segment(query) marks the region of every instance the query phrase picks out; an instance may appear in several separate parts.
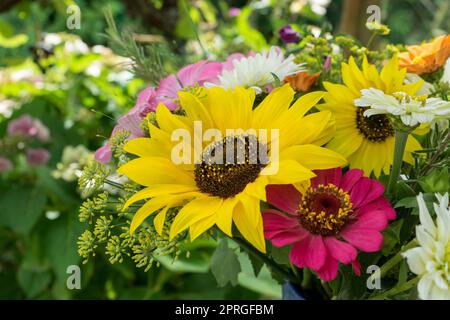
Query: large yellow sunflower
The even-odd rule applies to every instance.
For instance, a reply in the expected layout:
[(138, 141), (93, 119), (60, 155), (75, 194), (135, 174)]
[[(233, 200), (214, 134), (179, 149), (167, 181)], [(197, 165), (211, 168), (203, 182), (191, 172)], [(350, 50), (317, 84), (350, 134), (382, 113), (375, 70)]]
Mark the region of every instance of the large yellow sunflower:
[[(260, 200), (266, 200), (265, 187), (269, 184), (291, 184), (304, 182), (315, 176), (312, 170), (338, 167), (346, 164), (346, 159), (336, 152), (320, 147), (332, 138), (335, 126), (330, 112), (326, 111), (305, 115), (322, 97), (324, 93), (318, 92), (308, 94), (299, 99), (290, 107), (295, 93), (288, 84), (273, 91), (253, 110), (255, 96), (254, 91), (238, 87), (233, 91), (217, 88), (206, 89), (202, 98), (187, 92), (179, 92), (180, 103), (186, 115), (175, 115), (161, 103), (156, 110), (156, 126), (149, 124), (151, 138), (139, 138), (129, 141), (125, 146), (126, 151), (139, 157), (119, 167), (119, 172), (145, 187), (130, 198), (124, 206), (146, 199), (146, 203), (136, 212), (130, 227), (131, 233), (148, 217), (160, 209), (153, 220), (156, 230), (161, 232), (168, 208), (181, 207), (173, 221), (170, 232), (171, 238), (188, 228), (192, 240), (216, 224), (226, 235), (232, 236), (232, 221), (244, 238), (260, 251), (265, 252), (262, 218), (260, 212)], [(183, 163), (175, 164), (172, 156), (180, 151), (178, 147), (180, 142), (171, 140), (172, 133), (181, 128), (190, 133), (192, 137), (191, 153), (195, 154), (194, 140), (201, 143), (201, 160), (195, 164)], [(207, 159), (213, 149), (223, 150), (226, 144), (239, 139), (245, 148), (245, 161), (240, 163), (210, 164)], [(252, 163), (248, 161), (250, 140), (266, 149), (270, 163)], [(210, 128), (219, 130), (223, 136), (222, 140), (205, 142), (193, 131), (201, 120), (203, 133)], [(276, 149), (272, 138), (263, 139), (258, 133), (260, 129), (279, 129), (279, 140)], [(227, 129), (254, 129), (256, 135), (249, 134), (227, 135)], [(279, 150), (279, 159), (272, 158), (275, 149)], [(268, 174), (276, 165), (279, 169), (272, 174)]]
[[(383, 172), (388, 173), (393, 160), (394, 148), (394, 129), (386, 115), (376, 115), (369, 117), (363, 117), (365, 107), (355, 107), (354, 100), (362, 96), (360, 89), (375, 88), (390, 94), (397, 92), (404, 92), (413, 96), (423, 84), (423, 80), (409, 85), (404, 83), (407, 69), (400, 69), (397, 57), (392, 58), (382, 69), (380, 73), (376, 69), (375, 65), (369, 64), (366, 57), (363, 57), (362, 70), (358, 68), (353, 57), (350, 57), (348, 64), (343, 62), (341, 70), (344, 84), (334, 84), (324, 81), (324, 86), (327, 91), (324, 97), (325, 103), (318, 106), (319, 110), (328, 110), (333, 113), (336, 123), (336, 131), (335, 136), (326, 146), (345, 156), (352, 168), (361, 168), (368, 176), (372, 171), (377, 177)], [(404, 160), (409, 163), (413, 163), (411, 152), (421, 148), (420, 144), (411, 134), (407, 142)]]

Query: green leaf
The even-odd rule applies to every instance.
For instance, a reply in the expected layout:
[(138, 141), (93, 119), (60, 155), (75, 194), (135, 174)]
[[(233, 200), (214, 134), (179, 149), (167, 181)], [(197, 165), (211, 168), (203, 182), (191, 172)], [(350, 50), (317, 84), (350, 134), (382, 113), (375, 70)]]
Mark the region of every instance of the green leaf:
[(28, 298), (30, 299), (35, 297), (46, 289), (47, 289), (50, 284), (52, 277), (51, 273), (48, 269), (38, 265), (30, 264), (26, 262), (21, 264), (18, 271), (17, 275), (18, 279), (18, 283), (25, 292)]
[(433, 170), (432, 173), (425, 177), (423, 177), (419, 180), (419, 184), (426, 193), (444, 193), (450, 191), (450, 175), (449, 171), (447, 167), (440, 169)]
[(383, 247), (381, 253), (386, 256), (389, 255), (396, 245), (399, 243), (400, 239), (400, 232), (403, 225), (404, 220), (403, 219), (392, 222), (384, 232), (383, 230), (384, 242)]
[(184, 272), (205, 273), (209, 271), (209, 266), (210, 254), (204, 251), (197, 250), (192, 252), (189, 258), (185, 257), (180, 257), (174, 261), (172, 257), (166, 256), (158, 257), (157, 260), (165, 267), (169, 270), (173, 272)]
[[(404, 198), (397, 202), (394, 207), (397, 208), (401, 207), (408, 208), (412, 208), (413, 209), (411, 213), (413, 215), (417, 215), (419, 214), (419, 210), (417, 200), (418, 199), (414, 196), (415, 197), (410, 197)], [(424, 200), (430, 212), (433, 212), (432, 208), (433, 208), (432, 204), (436, 201), (435, 197), (433, 193), (425, 193), (424, 195), (423, 193)]]
[(256, 277), (258, 276), (264, 264), (261, 260), (262, 259), (257, 258), (255, 255), (248, 253), (248, 256), (250, 260), (252, 266), (253, 272)]
[(280, 264), (289, 265), (290, 263), (289, 255), (291, 248), (291, 246), (287, 246), (281, 247), (272, 246), (270, 251), (271, 255), (271, 256), (276, 263)]
[(15, 186), (8, 190), (1, 191), (0, 200), (1, 205), (0, 224), (10, 227), (15, 231), (25, 235), (29, 233), (38, 220), (43, 215), (46, 202), (46, 194), (44, 190), (36, 188), (26, 187), (19, 187)]
[(66, 273), (67, 269), (70, 265), (80, 265), (81, 260), (77, 252), (77, 239), (84, 229), (84, 225), (78, 221), (76, 212), (72, 212), (70, 213), (66, 213), (55, 220), (47, 221), (47, 227), (45, 230), (44, 239), (46, 254), (55, 273), (58, 287), (62, 288), (66, 288), (66, 280), (69, 275)]
[(264, 37), (260, 32), (255, 29), (250, 25), (249, 20), (252, 10), (250, 7), (244, 7), (241, 11), (236, 21), (237, 23), (237, 30), (240, 35), (244, 38), (244, 42), (250, 46), (254, 50), (259, 51), (265, 48), (267, 45), (266, 41)]
[(238, 275), (241, 270), (241, 267), (237, 256), (234, 250), (233, 250), (228, 247), (228, 243), (226, 239), (222, 239), (216, 249), (211, 259), (211, 270), (216, 279), (219, 286), (224, 287), (229, 281), (232, 285), (236, 285), (238, 282)]
[(263, 294), (269, 298), (280, 299), (281, 297), (281, 287), (279, 283), (272, 277), (271, 273), (266, 265), (263, 266), (257, 277), (254, 274), (250, 259), (246, 253), (240, 252), (238, 256), (242, 271), (238, 274), (238, 281), (241, 286), (250, 290)]

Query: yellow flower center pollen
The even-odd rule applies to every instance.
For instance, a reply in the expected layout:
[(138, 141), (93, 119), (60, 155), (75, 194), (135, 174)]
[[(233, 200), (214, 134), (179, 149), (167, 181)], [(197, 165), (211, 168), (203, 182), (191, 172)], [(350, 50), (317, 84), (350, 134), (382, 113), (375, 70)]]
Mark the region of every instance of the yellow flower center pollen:
[(194, 173), (196, 184), (201, 192), (226, 199), (235, 195), (243, 191), (248, 184), (256, 180), (262, 170), (267, 164), (267, 157), (266, 146), (258, 141), (254, 135), (226, 136), (222, 141), (211, 143), (204, 151), (202, 157), (202, 163), (196, 166)]
[(334, 235), (338, 234), (339, 232), (352, 217), (352, 204), (350, 200), (350, 196), (343, 190), (332, 184), (324, 185), (320, 184), (315, 188), (311, 187), (304, 193), (298, 210), (300, 222), (303, 227), (314, 234), (325, 236)]

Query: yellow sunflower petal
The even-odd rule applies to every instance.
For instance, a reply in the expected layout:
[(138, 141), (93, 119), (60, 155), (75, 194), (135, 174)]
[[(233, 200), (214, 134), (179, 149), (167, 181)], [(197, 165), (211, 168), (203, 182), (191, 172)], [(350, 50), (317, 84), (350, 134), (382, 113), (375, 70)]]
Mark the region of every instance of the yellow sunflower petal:
[(216, 222), (216, 215), (211, 215), (201, 220), (196, 222), (189, 227), (189, 230), (190, 240), (193, 241), (199, 236), (212, 227)]
[(254, 111), (252, 128), (258, 129), (261, 128), (271, 128), (273, 123), (274, 119), (276, 119), (284, 112), (288, 109), (293, 99), (295, 93), (291, 86), (287, 83), (281, 87), (274, 89), (259, 105)]
[(296, 146), (293, 146), (286, 149), (281, 152), (280, 157), (283, 159), (292, 159), (296, 161), (306, 168), (312, 170), (319, 169), (329, 169), (339, 167), (343, 167), (347, 164), (347, 160), (341, 155), (334, 151), (321, 147), (314, 145), (300, 145)]
[(265, 176), (259, 176), (254, 182), (247, 184), (247, 185), (244, 190), (244, 193), (255, 197), (263, 201), (266, 201), (266, 192), (265, 188), (268, 183), (268, 178)]
[(269, 166), (262, 170), (261, 175), (267, 175), (270, 184), (292, 184), (308, 180), (316, 176), (312, 171), (306, 168), (300, 164), (296, 161), (291, 159), (283, 159), (278, 162), (278, 170), (276, 174), (268, 174)]
[(139, 184), (145, 186), (149, 186), (155, 184), (177, 184), (194, 185), (195, 183), (192, 173), (184, 170), (176, 166), (168, 159), (157, 157), (144, 157), (132, 160), (118, 168), (118, 172), (125, 175), (130, 179)]
[(188, 228), (193, 224), (205, 218), (215, 214), (222, 205), (223, 199), (216, 197), (205, 196), (194, 200), (185, 205), (178, 213), (175, 218), (171, 226), (169, 238), (172, 239), (178, 234)]
[(169, 153), (167, 151), (164, 145), (153, 139), (141, 137), (127, 141), (124, 146), (124, 150), (129, 153), (142, 157), (167, 157)]
[(249, 242), (257, 249), (263, 253), (267, 252), (266, 251), (266, 246), (264, 237), (263, 226), (263, 220), (260, 212), (259, 201), (258, 199), (250, 197), (245, 197), (236, 206), (233, 212), (233, 220), (235, 223), (237, 228), (244, 238)]
[(125, 210), (132, 204), (136, 202), (141, 200), (163, 195), (170, 194), (174, 194), (195, 191), (199, 189), (194, 185), (189, 185), (167, 184), (156, 184), (158, 185), (153, 185), (149, 187), (143, 188), (145, 189), (139, 191), (129, 198), (124, 205), (123, 210)]
[(228, 198), (224, 200), (223, 204), (220, 209), (216, 212), (216, 223), (220, 230), (229, 236), (232, 237), (232, 219), (234, 207), (235, 207), (239, 199), (236, 197), (231, 197), (233, 198)]
[(187, 92), (179, 92), (178, 94), (180, 101), (181, 105), (186, 112), (187, 116), (191, 119), (191, 121), (201, 120), (202, 122), (203, 129), (214, 128), (214, 124), (210, 115), (207, 109), (203, 104), (196, 96), (191, 93)]
[(159, 235), (162, 235), (162, 233), (164, 225), (167, 212), (170, 208), (171, 206), (168, 205), (162, 209), (154, 218), (153, 223), (154, 223), (155, 229)]

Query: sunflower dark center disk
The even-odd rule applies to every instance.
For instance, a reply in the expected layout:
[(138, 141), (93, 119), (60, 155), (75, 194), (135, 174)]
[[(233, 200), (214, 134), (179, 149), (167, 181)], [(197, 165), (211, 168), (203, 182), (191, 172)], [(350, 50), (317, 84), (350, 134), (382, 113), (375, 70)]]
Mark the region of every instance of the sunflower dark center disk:
[(243, 191), (248, 184), (256, 180), (262, 170), (267, 164), (267, 148), (265, 144), (260, 143), (256, 137), (252, 135), (228, 136), (221, 141), (213, 143), (204, 150), (201, 164), (197, 164), (194, 172), (196, 184), (200, 190), (204, 193), (223, 198), (229, 198)]
[(358, 107), (356, 113), (356, 123), (357, 127), (361, 133), (365, 136), (365, 138), (373, 142), (383, 142), (389, 137), (394, 136), (395, 132), (387, 116), (383, 114), (377, 115), (373, 115), (369, 117), (364, 117), (364, 111), (368, 109), (367, 107)]

